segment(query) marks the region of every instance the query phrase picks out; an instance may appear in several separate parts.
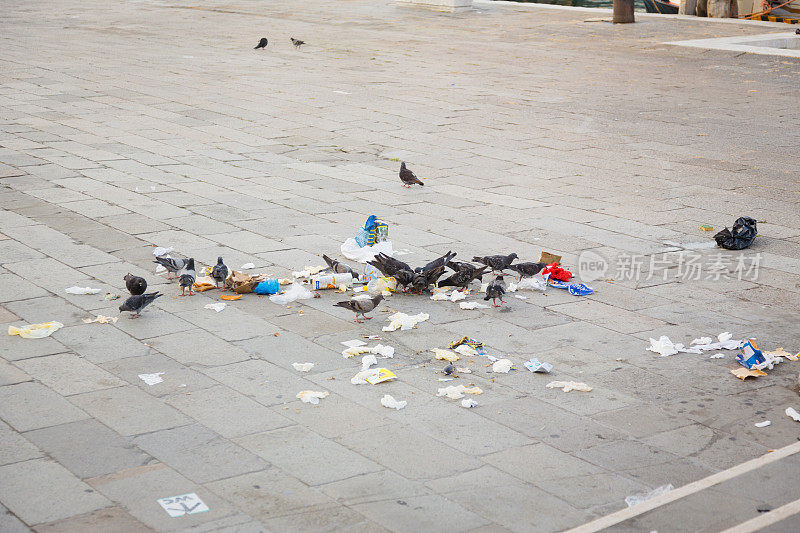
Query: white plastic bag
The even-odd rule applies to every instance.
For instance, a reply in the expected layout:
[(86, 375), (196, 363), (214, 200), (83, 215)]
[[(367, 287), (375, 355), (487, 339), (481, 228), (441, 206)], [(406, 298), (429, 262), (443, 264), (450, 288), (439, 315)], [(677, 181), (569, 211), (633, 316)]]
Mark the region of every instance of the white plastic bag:
[(281, 294), (276, 294), (269, 297), (270, 301), (280, 305), (284, 305), (299, 300), (309, 299), (313, 297), (313, 295), (311, 291), (299, 283), (294, 283)]
[(400, 401), (396, 400), (392, 395), (386, 394), (380, 399), (381, 403), (384, 407), (391, 408), (398, 410), (404, 409), (407, 404), (407, 401)]
[(381, 241), (371, 246), (360, 247), (354, 238), (348, 238), (341, 246), (341, 253), (348, 259), (362, 263), (366, 263), (375, 258), (375, 256), (381, 253), (391, 256), (393, 255), (392, 245), (391, 241)]
[(292, 364), (294, 369), (301, 372), (309, 372), (314, 365), (315, 364), (310, 362), (302, 363), (298, 363), (296, 362)]
[(73, 287), (65, 288), (65, 292), (69, 294), (80, 295), (98, 294), (101, 290), (88, 287), (83, 287), (71, 286)]

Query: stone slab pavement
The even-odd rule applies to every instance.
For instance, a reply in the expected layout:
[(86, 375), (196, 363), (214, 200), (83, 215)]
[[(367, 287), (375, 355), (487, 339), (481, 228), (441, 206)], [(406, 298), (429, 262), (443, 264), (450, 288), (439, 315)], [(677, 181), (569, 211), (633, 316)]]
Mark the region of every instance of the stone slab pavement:
[[(730, 331), (735, 338), (756, 337), (764, 348), (800, 351), (796, 320), (800, 304), (800, 188), (797, 163), (800, 111), (795, 100), (799, 60), (671, 47), (665, 41), (763, 33), (784, 28), (643, 17), (634, 26), (587, 22), (587, 12), (480, 3), (474, 11), (449, 16), (365, 0), (179, 2), (6, 1), (0, 18), (0, 322), (7, 326), (58, 320), (65, 326), (46, 339), (0, 338), (0, 529), (4, 531), (551, 531), (569, 528), (623, 507), (625, 496), (669, 483), (679, 486), (796, 441), (799, 427), (782, 412), (800, 404), (796, 392), (797, 363), (784, 363), (763, 378), (737, 381), (732, 351), (719, 360), (689, 353), (663, 358), (645, 350), (650, 336), (668, 335), (677, 343)], [(403, 259), (420, 265), (452, 248), (459, 257), (514, 252), (527, 261), (549, 250), (596, 289), (592, 296), (527, 291), (502, 307), (468, 311), (421, 296), (393, 295), (363, 326), (334, 304), (337, 293), (284, 307), (250, 294), (218, 313), (203, 308), (220, 297), (215, 291), (179, 299), (176, 285), (154, 274), (152, 246), (170, 246), (206, 267), (222, 255), (233, 268), (251, 261), (257, 271), (281, 277), (332, 254), (373, 212), (387, 221), (395, 248), (410, 251)], [(454, 382), (483, 388), (473, 410), (436, 395), (443, 365), (428, 351), (466, 335), (485, 342), (489, 354), (511, 358), (517, 370), (492, 374), (485, 357), (460, 361), (474, 370)], [(397, 352), (386, 364), (399, 379), (375, 386), (349, 384), (359, 362), (341, 358), (341, 341), (379, 333)], [(101, 294), (122, 291), (126, 272), (145, 276), (151, 288), (165, 293), (139, 320), (84, 325), (82, 318), (118, 312)], [(760, 235), (748, 251), (720, 254), (699, 226), (725, 227), (744, 214), (758, 219)], [(156, 500), (193, 492), (210, 510), (172, 518)], [(380, 333), (388, 310), (431, 314), (416, 330)], [(424, 187), (403, 189), (396, 176), (401, 159), (426, 181)], [(544, 388), (551, 379), (584, 381), (594, 388), (589, 394)], [(532, 355), (555, 365), (550, 376), (528, 373), (521, 364)], [(295, 394), (306, 389), (330, 392), (317, 406), (301, 403)], [(401, 412), (380, 406), (384, 393), (409, 402)], [(75, 285), (100, 288), (100, 295), (69, 296), (63, 289)], [(162, 371), (163, 382), (149, 387), (137, 376)], [(315, 362), (309, 374), (295, 372), (292, 362)], [(271, 41), (265, 51), (252, 50), (262, 35)], [(309, 43), (294, 50), (290, 36)]]

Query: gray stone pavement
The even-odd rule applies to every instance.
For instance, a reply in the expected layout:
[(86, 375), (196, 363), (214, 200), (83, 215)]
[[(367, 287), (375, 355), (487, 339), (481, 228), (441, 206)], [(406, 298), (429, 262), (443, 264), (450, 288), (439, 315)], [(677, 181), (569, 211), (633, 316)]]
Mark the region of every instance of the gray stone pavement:
[[(670, 47), (664, 41), (769, 32), (770, 27), (642, 18), (633, 26), (586, 23), (587, 13), (485, 3), (469, 14), (444, 15), (365, 0), (298, 2), (28, 2), (9, 0), (0, 17), (0, 323), (13, 325), (58, 320), (66, 326), (46, 339), (0, 338), (0, 531), (79, 531), (551, 531), (568, 528), (623, 507), (625, 496), (669, 483), (679, 486), (796, 441), (799, 427), (782, 413), (787, 406), (800, 407), (795, 388), (797, 366), (787, 362), (760, 379), (742, 382), (732, 377), (733, 352), (720, 359), (684, 354), (663, 358), (645, 350), (648, 337), (666, 334), (678, 343), (724, 331), (758, 338), (763, 348), (799, 351), (800, 227), (798, 168), (797, 60)], [(206, 265), (222, 254), (232, 267), (253, 261), (257, 270), (282, 277), (331, 253), (373, 212), (388, 221), (395, 248), (414, 252), (403, 258), (419, 265), (452, 248), (462, 257), (512, 251), (532, 261), (544, 250), (559, 253), (573, 270), (581, 251), (591, 249), (610, 263), (593, 296), (579, 298), (556, 290), (509, 299), (505, 308), (470, 311), (418, 296), (394, 295), (366, 325), (355, 324), (333, 294), (284, 307), (250, 294), (217, 314), (202, 307), (218, 299), (216, 292), (178, 299), (176, 286), (153, 274), (152, 246), (170, 246)], [(707, 265), (717, 256), (700, 224), (723, 227), (744, 214), (759, 219), (759, 239), (718, 272), (731, 279), (686, 279), (672, 264), (665, 278), (658, 267), (665, 251), (694, 250)], [(398, 351), (388, 366), (399, 375), (395, 382), (354, 387), (349, 381), (359, 365), (340, 356), (341, 341), (378, 333), (388, 309), (431, 314), (416, 330), (381, 334)], [(490, 354), (512, 358), (518, 370), (494, 375), (478, 357), (458, 382), (483, 388), (473, 410), (436, 396), (440, 365), (428, 352), (466, 334), (483, 341)], [(104, 325), (81, 322), (96, 314), (116, 315), (117, 302), (63, 293), (72, 284), (120, 292), (126, 272), (140, 274), (165, 295), (138, 319)], [(211, 510), (172, 519), (155, 500), (195, 492)], [(426, 179), (424, 188), (402, 189), (396, 177), (400, 159)], [(740, 255), (750, 259), (761, 255), (758, 277), (739, 280), (733, 271)], [(589, 394), (544, 388), (551, 379), (584, 381), (595, 388)], [(551, 376), (528, 373), (521, 363), (533, 355), (556, 366)], [(315, 407), (294, 398), (304, 388), (331, 392)], [(616, 266), (632, 256), (642, 260), (641, 277), (629, 276)], [(386, 393), (409, 402), (404, 411), (387, 410), (378, 401)], [(149, 387), (137, 375), (162, 371), (165, 382)], [(315, 362), (308, 375), (294, 371), (292, 362)], [(251, 49), (262, 35), (271, 39), (265, 52)], [(290, 35), (309, 42), (299, 51), (290, 47)]]

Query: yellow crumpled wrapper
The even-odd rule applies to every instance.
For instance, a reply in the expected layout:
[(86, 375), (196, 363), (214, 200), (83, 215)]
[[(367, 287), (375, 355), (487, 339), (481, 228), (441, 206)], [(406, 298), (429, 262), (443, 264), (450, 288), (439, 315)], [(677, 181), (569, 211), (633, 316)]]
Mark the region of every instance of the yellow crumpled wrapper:
[(772, 351), (764, 351), (763, 354), (768, 355), (774, 357), (782, 357), (788, 360), (793, 361), (797, 361), (800, 357), (800, 353), (796, 354), (792, 354), (789, 352), (785, 351), (783, 347), (777, 349)]
[(97, 315), (97, 317), (93, 319), (85, 318), (81, 320), (87, 324), (95, 322), (103, 324), (116, 323), (119, 317), (113, 317), (101, 315)]
[(436, 354), (434, 359), (441, 360), (445, 360), (451, 362), (455, 362), (461, 358), (454, 352), (446, 349), (435, 348), (430, 350), (432, 352)]
[(576, 390), (584, 392), (589, 392), (593, 388), (582, 382), (568, 381), (552, 381), (546, 385), (546, 388), (561, 388), (565, 392), (569, 392), (573, 390)]
[(8, 335), (17, 335), (23, 338), (31, 339), (49, 337), (52, 333), (65, 326), (61, 323), (56, 321), (46, 322), (47, 323), (32, 324), (20, 327), (10, 326), (8, 328)]
[(358, 346), (352, 347), (346, 349), (342, 351), (343, 358), (351, 358), (361, 354), (370, 352), (370, 348), (366, 346)]

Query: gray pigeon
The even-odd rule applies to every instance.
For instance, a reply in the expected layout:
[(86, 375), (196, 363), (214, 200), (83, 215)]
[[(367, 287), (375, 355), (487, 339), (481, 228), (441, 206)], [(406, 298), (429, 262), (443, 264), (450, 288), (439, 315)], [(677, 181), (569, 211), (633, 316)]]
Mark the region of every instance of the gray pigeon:
[(545, 263), (524, 262), (507, 266), (508, 269), (515, 271), (519, 274), (520, 279), (526, 277), (533, 276), (537, 274), (546, 267)]
[(187, 260), (179, 258), (178, 259), (164, 256), (156, 257), (155, 263), (159, 264), (167, 270), (168, 274), (167, 279), (172, 279), (171, 273), (176, 273), (180, 271), (186, 266)]
[(322, 256), (325, 261), (328, 265), (331, 270), (335, 273), (350, 273), (356, 281), (359, 279), (359, 276), (350, 266), (340, 262), (327, 256), (328, 255), (323, 254)]
[(145, 279), (128, 273), (124, 276), (124, 280), (126, 284), (126, 288), (129, 290), (130, 294), (135, 296), (144, 294), (147, 287), (147, 283)]
[(196, 280), (196, 276), (194, 260), (193, 258), (189, 258), (187, 263), (185, 269), (184, 273), (180, 275), (179, 279), (179, 283), (182, 291), (181, 296), (185, 296), (185, 291), (188, 287), (189, 292), (189, 296), (193, 296), (192, 287)]
[(254, 49), (264, 49), (266, 48), (268, 44), (268, 40), (266, 37), (262, 37), (257, 45)]
[(501, 303), (504, 303), (503, 296), (506, 291), (506, 285), (503, 279), (503, 275), (499, 274), (487, 287), (486, 292), (485, 301), (492, 299), (494, 308), (500, 306), (496, 303), (496, 299), (499, 298)]
[(212, 269), (211, 276), (215, 281), (218, 288), (220, 283), (224, 283), (228, 276), (229, 272), (228, 267), (224, 264), (221, 256), (220, 256), (216, 265)]
[(163, 294), (159, 292), (147, 293), (149, 294), (136, 295), (129, 297), (119, 308), (120, 312), (126, 311), (131, 312), (130, 318), (138, 318), (143, 309)]
[(383, 295), (380, 294), (371, 298), (354, 298), (347, 301), (339, 302), (333, 305), (348, 309), (356, 313), (356, 322), (361, 323), (362, 321), (358, 319), (358, 315), (362, 315), (366, 319), (370, 319), (373, 317), (367, 317), (366, 313), (371, 312), (383, 299)]
[(443, 369), (444, 374), (448, 376), (453, 374), (455, 372), (455, 368), (452, 363), (450, 363)]
[(438, 287), (445, 287), (450, 286), (463, 289), (466, 289), (473, 280), (481, 277), (489, 268), (487, 265), (479, 268), (466, 268), (456, 271), (454, 274), (438, 283)]
[(290, 39), (295, 48), (299, 49), (302, 45), (306, 44), (305, 41), (304, 41), (291, 37)]
[(405, 162), (401, 162), (401, 167), (399, 172), (399, 176), (402, 182), (404, 187), (410, 187), (414, 184), (418, 184), (424, 186), (423, 182), (417, 178), (413, 171), (407, 168)]
[(473, 261), (484, 264), (490, 267), (493, 272), (500, 272), (509, 267), (514, 260), (518, 257), (516, 253), (513, 253), (506, 256), (498, 255), (479, 257), (473, 257)]

